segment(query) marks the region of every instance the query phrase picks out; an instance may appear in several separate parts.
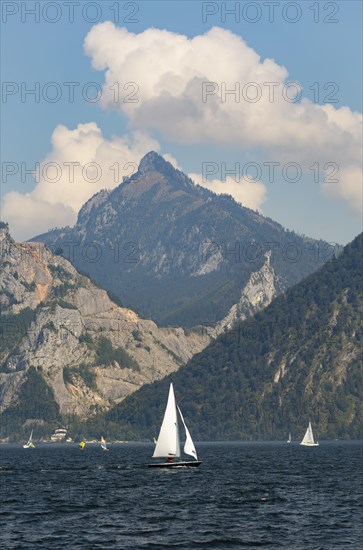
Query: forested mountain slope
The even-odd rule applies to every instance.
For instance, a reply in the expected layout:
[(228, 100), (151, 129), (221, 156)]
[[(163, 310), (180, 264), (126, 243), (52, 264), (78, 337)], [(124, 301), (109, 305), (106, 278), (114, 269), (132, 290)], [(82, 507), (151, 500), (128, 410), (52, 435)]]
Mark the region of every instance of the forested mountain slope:
[(212, 343), (177, 372), (151, 385), (145, 386), (107, 414), (107, 418), (112, 422), (117, 419), (125, 433), (136, 438), (157, 436), (167, 396), (169, 382), (173, 381), (178, 401), (189, 424), (194, 438), (212, 440), (234, 439), (285, 438), (290, 430), (294, 438), (301, 438), (310, 419), (318, 437), (337, 438), (357, 438), (362, 436), (361, 400), (362, 396), (362, 342), (361, 327), (362, 295), (362, 233), (342, 251), (337, 259), (332, 259), (316, 272), (277, 298), (265, 309), (252, 319), (241, 323)]

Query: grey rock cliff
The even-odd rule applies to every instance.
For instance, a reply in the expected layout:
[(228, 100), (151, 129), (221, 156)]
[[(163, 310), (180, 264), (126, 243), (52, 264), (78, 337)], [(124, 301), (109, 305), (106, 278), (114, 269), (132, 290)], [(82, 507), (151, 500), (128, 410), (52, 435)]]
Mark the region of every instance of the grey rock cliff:
[[(159, 379), (176, 370), (209, 343), (210, 339), (206, 332), (186, 331), (180, 328), (159, 328), (155, 322), (141, 318), (132, 310), (115, 304), (105, 291), (94, 285), (87, 277), (80, 275), (72, 265), (60, 255), (55, 255), (42, 243), (16, 243), (10, 236), (7, 227), (0, 227), (0, 289), (2, 338), (0, 353), (0, 405), (3, 410), (16, 402), (20, 387), (30, 367), (35, 367), (53, 391), (62, 414), (75, 414), (81, 417), (86, 417), (101, 409), (106, 410), (146, 383)], [(97, 346), (101, 337), (111, 341), (113, 349), (121, 348), (135, 361), (138, 368), (131, 368), (121, 362), (112, 361), (107, 364), (97, 364)], [(27, 308), (32, 312), (31, 322), (15, 344), (9, 337), (23, 329), (18, 326), (19, 315)], [(82, 377), (79, 369), (81, 365), (86, 366), (97, 382), (90, 387)], [(67, 371), (73, 374), (67, 378)]]

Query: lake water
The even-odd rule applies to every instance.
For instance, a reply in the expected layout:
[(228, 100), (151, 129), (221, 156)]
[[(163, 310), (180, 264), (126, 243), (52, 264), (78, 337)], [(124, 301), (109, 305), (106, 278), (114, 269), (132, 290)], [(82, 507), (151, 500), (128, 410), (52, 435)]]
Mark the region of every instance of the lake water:
[(308, 448), (292, 443), (246, 443), (196, 444), (203, 465), (196, 469), (167, 471), (146, 468), (153, 450), (151, 444), (130, 444), (110, 445), (110, 453), (103, 453), (99, 447), (89, 445), (83, 452), (74, 445), (39, 445), (33, 450), (25, 450), (18, 446), (3, 445), (0, 449), (1, 516), (0, 544), (3, 549), (122, 549), (223, 549), (260, 548), (302, 550), (358, 549), (362, 542), (362, 446), (360, 442), (322, 442), (320, 447)]

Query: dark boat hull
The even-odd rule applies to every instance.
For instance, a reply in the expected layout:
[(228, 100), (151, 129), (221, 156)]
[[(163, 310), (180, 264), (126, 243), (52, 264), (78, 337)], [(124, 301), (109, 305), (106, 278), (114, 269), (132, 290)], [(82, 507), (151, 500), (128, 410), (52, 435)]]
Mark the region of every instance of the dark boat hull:
[(153, 468), (175, 469), (182, 468), (199, 467), (201, 463), (201, 461), (183, 461), (185, 462), (165, 463), (159, 463), (149, 464), (148, 467)]

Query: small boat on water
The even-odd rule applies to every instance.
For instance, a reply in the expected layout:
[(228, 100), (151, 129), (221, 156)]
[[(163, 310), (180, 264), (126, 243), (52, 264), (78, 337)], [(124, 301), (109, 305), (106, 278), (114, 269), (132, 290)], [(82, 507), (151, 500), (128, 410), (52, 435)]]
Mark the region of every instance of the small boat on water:
[(30, 448), (35, 448), (35, 446), (32, 441), (33, 431), (34, 430), (32, 430), (29, 438), (26, 444), (23, 444), (23, 448), (25, 449)]
[[(167, 462), (149, 464), (148, 467), (173, 469), (180, 468), (198, 467), (202, 463), (198, 459), (195, 447), (189, 431), (185, 423), (183, 416), (179, 407), (177, 407), (172, 382), (170, 385), (168, 400), (164, 416), (159, 435), (155, 445), (155, 449), (153, 454), (153, 458), (166, 458)], [(177, 410), (184, 426), (186, 438), (184, 446), (184, 453), (196, 459), (191, 461), (174, 461), (175, 457), (180, 459), (181, 454)]]
[(101, 440), (100, 441), (101, 447), (103, 451), (109, 451), (109, 448), (107, 448), (107, 445), (105, 440), (103, 436), (101, 436)]
[(292, 441), (291, 434), (290, 432), (288, 438), (287, 443), (291, 443)]
[(63, 428), (57, 428), (54, 432), (51, 437), (51, 441), (56, 443), (64, 441), (66, 437), (67, 433), (67, 429)]
[(319, 442), (315, 442), (311, 425), (310, 421), (309, 424), (303, 439), (302, 440), (300, 444), (300, 445), (307, 446), (319, 446)]

